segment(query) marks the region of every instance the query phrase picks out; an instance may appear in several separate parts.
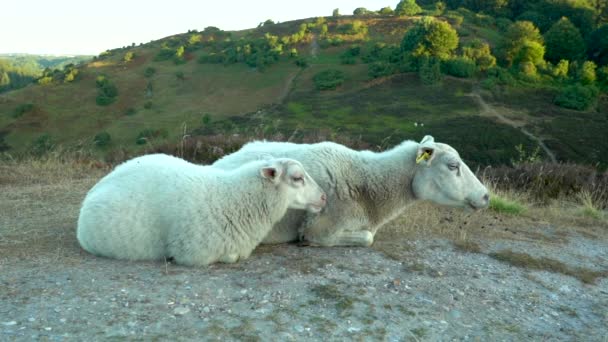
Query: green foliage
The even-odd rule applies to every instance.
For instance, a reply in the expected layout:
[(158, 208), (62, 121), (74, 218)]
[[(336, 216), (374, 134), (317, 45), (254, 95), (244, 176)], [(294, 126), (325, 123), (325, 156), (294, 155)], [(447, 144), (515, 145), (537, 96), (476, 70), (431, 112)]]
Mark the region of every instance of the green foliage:
[(571, 60), (575, 60), (579, 59), (583, 56), (585, 49), (585, 43), (578, 29), (565, 16), (557, 22), (544, 34), (544, 38), (546, 46), (546, 59), (552, 62), (557, 62), (562, 59)]
[(169, 60), (174, 58), (176, 54), (176, 50), (172, 48), (165, 46), (163, 47), (162, 47), (159, 53), (154, 57), (154, 61), (158, 61), (157, 62)]
[(593, 32), (590, 36), (589, 41), (588, 50), (587, 50), (589, 59), (595, 61), (599, 66), (608, 65), (608, 24), (604, 24)]
[(397, 70), (395, 64), (390, 63), (383, 61), (376, 61), (368, 64), (368, 74), (371, 78), (375, 78), (382, 77), (394, 74)]
[(554, 103), (559, 106), (570, 109), (579, 110), (585, 110), (595, 103), (598, 95), (598, 88), (591, 86), (586, 86), (578, 84), (567, 86), (561, 89), (559, 93), (554, 99)]
[(330, 69), (319, 72), (312, 77), (314, 82), (316, 90), (329, 90), (334, 89), (341, 85), (344, 82), (345, 76), (344, 72), (336, 69)]
[(478, 39), (472, 39), (467, 45), (463, 47), (463, 56), (473, 61), (482, 72), (496, 65), (496, 59), (491, 53), (489, 44), (486, 43)]
[(183, 71), (179, 70), (181, 71), (176, 71), (175, 74), (177, 79), (181, 80), (185, 80), (185, 76)]
[(308, 67), (308, 63), (307, 59), (303, 57), (300, 57), (296, 59), (295, 63), (298, 67), (303, 68), (304, 68)]
[[(519, 57), (521, 61), (530, 61), (535, 55), (536, 57), (539, 50), (539, 46), (543, 46), (543, 39), (539, 31), (532, 22), (526, 21), (517, 21), (509, 27), (501, 43), (502, 56), (508, 66), (515, 64), (515, 59)], [(520, 52), (522, 49), (525, 49), (529, 51)]]
[(151, 109), (153, 107), (153, 103), (150, 101), (146, 101), (144, 104), (144, 109)]
[(454, 57), (444, 61), (443, 66), (446, 74), (451, 75), (456, 77), (467, 78), (473, 77), (476, 71), (476, 65), (474, 61), (466, 57)]
[(340, 8), (337, 8), (333, 10), (332, 13), (332, 17), (338, 17), (340, 16), (339, 9)]
[(593, 84), (596, 80), (597, 76), (596, 75), (596, 69), (597, 67), (595, 63), (591, 61), (585, 61), (582, 66), (580, 70), (579, 79), (582, 84), (587, 85)]
[(25, 103), (17, 106), (14, 110), (12, 114), (12, 117), (15, 118), (21, 117), (21, 116), (30, 111), (33, 110), (34, 106), (32, 103)]
[(420, 79), (424, 84), (429, 85), (436, 84), (441, 82), (442, 78), (440, 66), (441, 66), (441, 62), (439, 58), (433, 57), (428, 58), (424, 58), (422, 59), (418, 73)]
[(517, 53), (513, 59), (513, 65), (519, 65), (525, 63), (530, 63), (535, 66), (544, 65), (544, 58), (545, 48), (541, 43), (534, 41), (527, 40), (523, 40), (517, 51)]
[(390, 15), (394, 14), (393, 8), (392, 10), (391, 7), (386, 6), (388, 7), (384, 7), (379, 10), (379, 14), (384, 15)]
[(128, 62), (132, 61), (135, 56), (134, 52), (130, 51), (126, 52), (123, 58), (123, 61), (128, 63)]
[(458, 27), (462, 24), (464, 20), (464, 16), (458, 13), (453, 11), (449, 11), (446, 15), (445, 13), (445, 17), (452, 26)]
[(411, 55), (417, 58), (424, 57), (436, 57), (441, 59), (445, 59), (449, 58), (458, 45), (459, 40), (458, 35), (454, 29), (447, 23), (442, 21), (437, 20), (431, 17), (425, 17), (416, 22), (405, 34), (401, 44), (402, 51)]
[(552, 72), (552, 76), (562, 80), (567, 78), (569, 69), (569, 61), (563, 59), (558, 62), (558, 64), (553, 67)]
[(36, 156), (41, 156), (47, 153), (52, 150), (55, 146), (49, 134), (48, 133), (44, 133), (36, 138), (32, 144), (31, 149), (32, 154)]
[(353, 45), (355, 46), (352, 46), (341, 54), (340, 56), (340, 60), (341, 64), (355, 64), (356, 62), (356, 57), (360, 55), (361, 48), (357, 45)]
[(95, 136), (93, 141), (96, 146), (102, 148), (108, 146), (111, 142), (111, 135), (108, 133), (104, 131), (105, 132), (101, 132), (96, 135)]
[(395, 9), (395, 14), (399, 15), (400, 16), (413, 16), (422, 12), (422, 8), (417, 4), (415, 0), (401, 0), (397, 5)]
[(96, 86), (98, 89), (98, 94), (96, 98), (96, 104), (102, 106), (106, 106), (114, 102), (116, 97), (118, 96), (118, 90), (116, 86), (110, 82), (108, 78), (103, 75), (101, 75), (96, 78)]
[(358, 7), (360, 8), (356, 8), (353, 12), (353, 15), (358, 16), (366, 16), (376, 14), (372, 11), (368, 10), (367, 9), (363, 7)]
[(210, 124), (212, 119), (210, 113), (205, 113), (202, 118), (202, 122), (205, 126)]
[(147, 67), (144, 71), (144, 76), (148, 78), (153, 76), (156, 72), (156, 69), (152, 67)]
[(359, 20), (353, 20), (355, 21), (338, 26), (337, 31), (341, 33), (342, 34), (350, 35), (363, 34), (363, 35), (367, 34), (368, 30), (368, 29), (367, 25), (363, 22)]

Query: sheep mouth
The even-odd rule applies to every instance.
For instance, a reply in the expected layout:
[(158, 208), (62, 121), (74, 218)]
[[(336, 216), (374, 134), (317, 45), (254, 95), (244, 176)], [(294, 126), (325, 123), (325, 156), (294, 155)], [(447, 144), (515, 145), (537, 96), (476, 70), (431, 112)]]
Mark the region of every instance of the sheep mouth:
[(309, 204), (308, 206), (308, 210), (312, 212), (317, 213), (321, 212), (324, 207), (324, 205), (314, 204)]

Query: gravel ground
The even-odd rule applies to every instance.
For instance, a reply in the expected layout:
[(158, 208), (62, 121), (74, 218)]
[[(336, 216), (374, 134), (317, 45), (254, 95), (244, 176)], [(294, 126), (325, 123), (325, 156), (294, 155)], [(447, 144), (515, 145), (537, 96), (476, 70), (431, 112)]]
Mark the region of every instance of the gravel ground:
[(491, 256), (493, 252), (508, 250), (554, 259), (569, 266), (604, 272), (608, 271), (608, 241), (605, 227), (595, 229), (595, 236), (573, 230), (566, 232), (553, 230), (549, 223), (540, 228), (506, 223), (513, 231), (488, 223), (483, 224), (484, 232), (494, 228), (497, 232), (482, 238), (469, 231), (467, 241), (476, 241), (479, 248), (460, 248), (448, 238), (388, 234), (394, 227), (379, 232), (373, 248), (320, 248), (292, 245), (260, 246), (249, 259), (233, 265), (215, 264), (205, 268), (189, 268), (161, 262), (126, 262), (95, 257), (81, 250), (75, 238), (75, 223), (79, 205), (87, 189), (95, 182), (95, 178), (66, 183), (29, 186), (0, 186), (0, 341), (134, 340), (253, 340), (274, 341), (361, 340), (370, 341), (503, 340), (510, 341), (535, 340), (608, 341), (608, 278), (600, 278), (588, 284), (561, 273), (512, 266)]

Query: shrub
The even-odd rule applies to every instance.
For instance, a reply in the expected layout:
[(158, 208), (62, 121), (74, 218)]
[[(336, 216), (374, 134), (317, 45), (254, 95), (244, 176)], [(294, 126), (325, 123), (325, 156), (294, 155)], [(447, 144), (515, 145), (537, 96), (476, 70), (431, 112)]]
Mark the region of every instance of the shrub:
[(44, 133), (34, 140), (34, 141), (31, 148), (32, 153), (37, 156), (41, 156), (52, 150), (54, 147), (54, 145), (50, 136), (48, 133)]
[(13, 118), (17, 118), (30, 111), (34, 108), (34, 105), (31, 103), (23, 103), (25, 104), (21, 104), (14, 109), (12, 116)]
[(109, 145), (111, 141), (111, 137), (109, 133), (105, 132), (99, 132), (94, 138), (94, 142), (97, 147), (105, 147)]
[(377, 78), (386, 76), (394, 74), (396, 71), (395, 65), (387, 62), (382, 61), (379, 61), (371, 63), (368, 66), (368, 75), (373, 78)]
[(131, 107), (129, 108), (125, 111), (125, 115), (130, 116), (135, 115), (137, 111), (136, 110), (135, 108)]
[(446, 73), (453, 76), (458, 77), (465, 78), (469, 78), (474, 76), (476, 69), (475, 62), (470, 59), (463, 57), (457, 57), (446, 60), (443, 64)]
[(481, 177), (488, 182), (494, 184), (502, 190), (510, 190), (527, 193), (535, 200), (543, 203), (547, 203), (554, 199), (565, 198), (573, 198), (582, 192), (588, 192), (597, 205), (604, 208), (608, 207), (608, 172), (600, 173), (595, 168), (578, 164), (560, 163), (524, 163), (511, 166), (489, 167), (484, 170)]
[(345, 76), (343, 72), (339, 70), (333, 69), (329, 69), (320, 72), (314, 75), (313, 79), (316, 89), (321, 90), (327, 90), (334, 89), (343, 83)]
[(144, 103), (144, 108), (147, 109), (151, 109), (153, 105), (151, 101), (148, 101)]
[(425, 84), (429, 85), (439, 83), (442, 79), (440, 67), (440, 62), (438, 58), (424, 58), (421, 63), (418, 73), (420, 80)]
[(128, 63), (128, 62), (132, 61), (132, 60), (135, 56), (134, 52), (130, 51), (127, 51), (129, 52), (126, 52), (123, 58), (124, 61)]
[(150, 78), (148, 77), (152, 77), (156, 72), (156, 69), (152, 67), (147, 67), (144, 71), (144, 76)]
[(186, 79), (185, 78), (184, 73), (183, 71), (177, 71), (175, 74), (177, 79), (182, 80)]
[(302, 68), (306, 68), (308, 66), (308, 62), (306, 58), (302, 57), (300, 57), (296, 59), (295, 64), (300, 67)]
[(599, 92), (597, 88), (593, 86), (586, 86), (578, 84), (564, 87), (554, 99), (555, 104), (561, 107), (577, 110), (584, 110), (590, 107), (595, 102)]

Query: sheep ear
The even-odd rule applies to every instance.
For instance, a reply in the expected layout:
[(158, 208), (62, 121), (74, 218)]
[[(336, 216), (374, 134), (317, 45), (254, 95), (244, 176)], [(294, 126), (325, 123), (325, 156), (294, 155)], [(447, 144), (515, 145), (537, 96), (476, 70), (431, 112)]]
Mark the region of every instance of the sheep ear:
[(261, 168), (260, 172), (262, 176), (263, 177), (271, 181), (276, 184), (277, 183), (278, 183), (282, 173), (281, 169), (276, 167), (277, 166), (269, 166)]
[(428, 167), (431, 163), (435, 156), (435, 146), (434, 139), (431, 135), (426, 135), (422, 140), (419, 145), (417, 152), (416, 159), (416, 164), (421, 164), (419, 163), (425, 162)]

